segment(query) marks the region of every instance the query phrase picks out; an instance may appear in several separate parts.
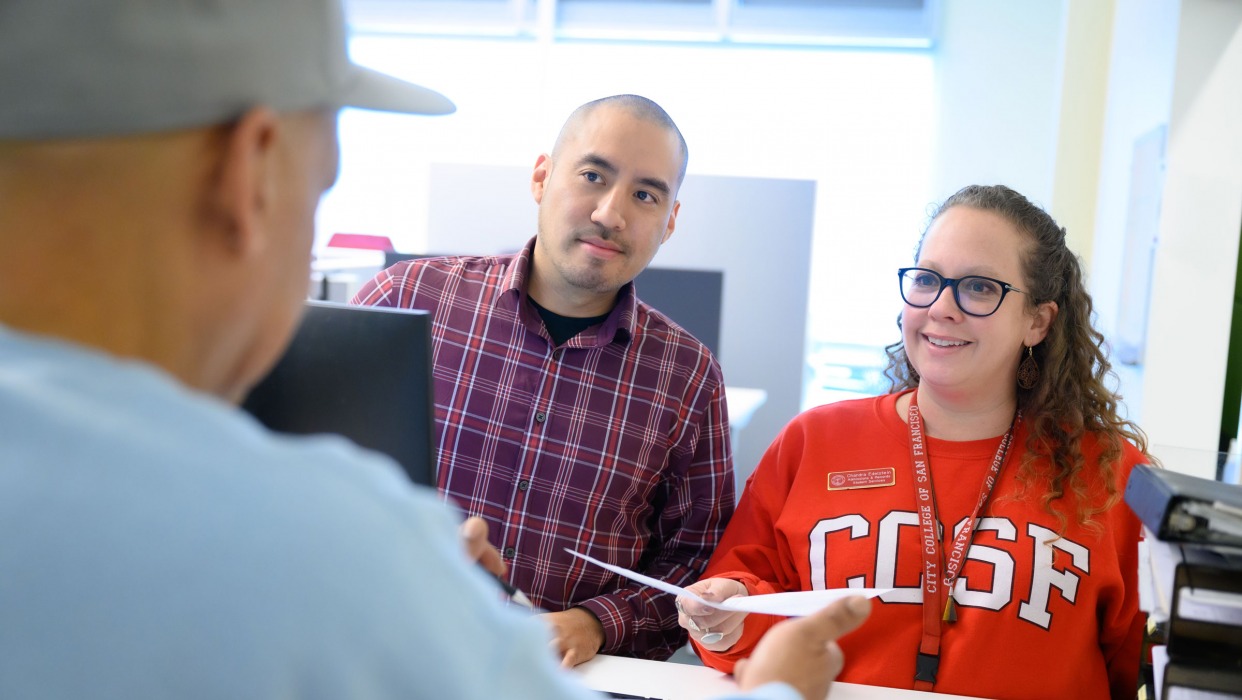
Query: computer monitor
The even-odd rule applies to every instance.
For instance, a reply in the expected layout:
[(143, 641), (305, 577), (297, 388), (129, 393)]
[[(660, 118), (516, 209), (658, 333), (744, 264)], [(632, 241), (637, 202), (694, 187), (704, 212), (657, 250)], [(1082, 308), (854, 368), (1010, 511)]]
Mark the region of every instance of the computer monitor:
[(287, 351), (268, 376), (251, 391), (242, 406), (273, 431), (301, 434), (332, 433), (344, 436), (359, 445), (385, 453), (397, 461), (413, 482), (435, 487), (436, 456), (434, 414), (434, 387), (431, 371), (431, 322), (427, 312), (373, 307), (363, 307), (309, 300), (302, 322)]
[[(634, 280), (639, 299), (665, 314), (706, 346), (716, 357), (720, 358), (723, 292), (723, 272), (716, 270), (697, 270), (648, 267)], [(399, 253), (390, 251), (385, 253), (385, 266), (390, 267), (398, 262), (415, 258), (434, 257), (429, 255)]]
[(716, 357), (720, 357), (723, 292), (723, 272), (716, 270), (700, 270), (648, 267), (633, 281), (639, 299), (665, 314), (706, 346)]

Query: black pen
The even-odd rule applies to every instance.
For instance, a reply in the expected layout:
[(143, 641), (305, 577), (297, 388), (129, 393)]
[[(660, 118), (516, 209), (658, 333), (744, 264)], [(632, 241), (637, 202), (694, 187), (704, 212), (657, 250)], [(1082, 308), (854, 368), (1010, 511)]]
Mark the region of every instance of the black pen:
[(536, 607), (521, 590), (509, 583), (500, 576), (493, 573), (492, 576), (500, 585), (511, 601), (532, 611), (537, 611)]

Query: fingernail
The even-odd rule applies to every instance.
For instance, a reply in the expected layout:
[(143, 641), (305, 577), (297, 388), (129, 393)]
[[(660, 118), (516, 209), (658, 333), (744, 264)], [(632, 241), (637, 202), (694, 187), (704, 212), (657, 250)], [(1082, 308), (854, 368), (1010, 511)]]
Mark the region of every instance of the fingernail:
[(852, 596), (845, 601), (847, 606), (854, 615), (863, 615), (869, 611), (871, 604), (869, 599), (861, 596)]

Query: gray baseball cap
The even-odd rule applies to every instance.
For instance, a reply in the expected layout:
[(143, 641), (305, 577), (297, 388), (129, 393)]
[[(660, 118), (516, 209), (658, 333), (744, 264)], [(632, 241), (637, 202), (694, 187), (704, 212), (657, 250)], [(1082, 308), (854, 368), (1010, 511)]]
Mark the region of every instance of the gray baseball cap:
[(163, 131), (225, 123), (260, 104), (282, 112), (345, 107), (420, 114), (452, 113), (455, 105), (439, 93), (353, 64), (348, 58), (342, 0), (3, 0), (0, 4), (0, 140), (93, 137)]

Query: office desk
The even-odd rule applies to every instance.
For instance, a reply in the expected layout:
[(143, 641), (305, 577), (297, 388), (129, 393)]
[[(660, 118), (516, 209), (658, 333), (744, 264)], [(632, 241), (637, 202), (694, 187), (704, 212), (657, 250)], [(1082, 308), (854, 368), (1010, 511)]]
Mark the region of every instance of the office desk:
[[(598, 655), (590, 661), (575, 668), (586, 685), (596, 690), (617, 692), (659, 698), (663, 700), (703, 700), (739, 691), (731, 677), (709, 668), (701, 666), (602, 655)], [(875, 687), (844, 683), (834, 683), (827, 700), (917, 700), (921, 698), (943, 700), (964, 700), (965, 696), (925, 693), (917, 691)]]
[[(747, 426), (755, 412), (766, 402), (768, 392), (764, 389), (726, 386), (726, 403), (729, 416), (730, 432), (733, 454), (738, 454), (739, 432)], [(741, 465), (734, 464), (739, 497), (741, 488), (749, 474), (750, 467), (743, 471), (737, 468)]]
[(735, 432), (746, 427), (754, 413), (766, 402), (768, 392), (764, 389), (726, 386), (726, 403), (729, 414), (731, 431)]

